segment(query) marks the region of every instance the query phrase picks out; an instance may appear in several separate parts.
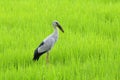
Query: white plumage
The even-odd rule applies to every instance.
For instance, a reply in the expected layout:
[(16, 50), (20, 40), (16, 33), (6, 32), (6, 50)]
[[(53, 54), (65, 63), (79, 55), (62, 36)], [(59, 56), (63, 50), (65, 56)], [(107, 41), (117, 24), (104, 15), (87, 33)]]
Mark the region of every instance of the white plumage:
[(46, 38), (44, 39), (42, 43), (38, 46), (34, 53), (34, 57), (33, 60), (38, 60), (41, 55), (47, 52), (47, 56), (46, 59), (48, 63), (48, 58), (49, 52), (56, 42), (58, 40), (59, 34), (57, 27), (63, 32), (64, 32), (64, 31), (58, 22), (59, 21), (54, 21), (53, 24), (54, 32)]

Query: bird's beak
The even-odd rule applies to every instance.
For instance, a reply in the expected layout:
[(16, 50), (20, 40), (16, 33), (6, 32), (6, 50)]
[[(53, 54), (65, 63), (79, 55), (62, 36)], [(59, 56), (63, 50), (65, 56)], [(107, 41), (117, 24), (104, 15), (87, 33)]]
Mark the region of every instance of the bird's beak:
[(64, 34), (64, 31), (60, 24), (57, 24), (57, 26)]

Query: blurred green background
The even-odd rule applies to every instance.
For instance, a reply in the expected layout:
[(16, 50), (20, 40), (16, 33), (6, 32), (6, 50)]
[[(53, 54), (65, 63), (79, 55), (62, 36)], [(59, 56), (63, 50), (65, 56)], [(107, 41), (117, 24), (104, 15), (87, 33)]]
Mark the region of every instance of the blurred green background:
[[(63, 0), (7, 0), (1, 0), (0, 3), (0, 79), (3, 80), (119, 80), (120, 78), (120, 1), (118, 0)], [(53, 31), (52, 24), (53, 20), (58, 20), (62, 26), (65, 32), (64, 34), (60, 32), (60, 36), (58, 41), (50, 53), (50, 61), (49, 65), (46, 65), (46, 54), (40, 57), (39, 61), (35, 62), (32, 61), (33, 55), (34, 50), (40, 43), (46, 37)]]

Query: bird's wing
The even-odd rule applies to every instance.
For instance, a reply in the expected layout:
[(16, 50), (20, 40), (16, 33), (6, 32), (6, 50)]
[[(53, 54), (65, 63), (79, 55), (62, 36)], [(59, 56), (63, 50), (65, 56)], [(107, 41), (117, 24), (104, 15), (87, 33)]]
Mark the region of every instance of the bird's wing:
[(50, 50), (54, 44), (55, 42), (54, 38), (48, 38), (42, 42), (38, 48), (38, 53), (46, 52)]

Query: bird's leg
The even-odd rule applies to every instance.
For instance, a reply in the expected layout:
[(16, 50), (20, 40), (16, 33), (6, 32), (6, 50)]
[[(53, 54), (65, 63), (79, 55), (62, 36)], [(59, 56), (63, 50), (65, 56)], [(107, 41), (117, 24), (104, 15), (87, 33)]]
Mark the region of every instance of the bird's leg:
[(49, 62), (49, 52), (47, 52), (46, 60), (46, 64), (50, 63)]

